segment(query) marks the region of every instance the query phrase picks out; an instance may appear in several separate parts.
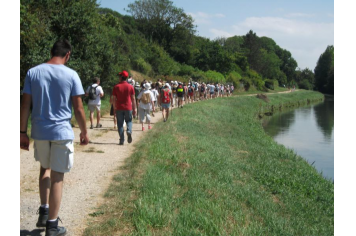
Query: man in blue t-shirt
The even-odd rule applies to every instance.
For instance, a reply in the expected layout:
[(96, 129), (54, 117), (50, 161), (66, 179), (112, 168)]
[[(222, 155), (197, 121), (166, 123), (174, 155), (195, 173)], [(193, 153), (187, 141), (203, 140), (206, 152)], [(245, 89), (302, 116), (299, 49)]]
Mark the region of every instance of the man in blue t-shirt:
[(29, 70), (26, 75), (23, 93), (23, 98), (21, 106), (20, 125), (20, 149), (29, 150), (29, 138), (27, 135), (28, 120), (30, 113), (31, 102), (33, 106), (31, 116), (32, 125), (31, 130), (31, 135), (34, 140), (34, 154), (35, 160), (40, 162), (41, 166), (40, 169), (39, 188), (41, 204), (39, 208), (39, 215), (36, 227), (46, 227), (46, 235), (62, 235), (66, 234), (66, 228), (58, 226), (58, 213), (60, 206), (62, 195), (64, 173), (69, 172), (73, 164), (73, 158), (74, 148), (73, 144), (74, 134), (70, 121), (72, 116), (72, 104), (74, 108), (74, 113), (80, 129), (80, 142), (82, 146), (88, 144), (88, 139), (85, 116), (81, 96), (84, 92), (79, 76), (75, 71), (65, 66), (71, 54), (71, 44), (66, 40), (60, 40), (55, 43), (51, 50), (51, 59), (46, 63), (41, 64)]

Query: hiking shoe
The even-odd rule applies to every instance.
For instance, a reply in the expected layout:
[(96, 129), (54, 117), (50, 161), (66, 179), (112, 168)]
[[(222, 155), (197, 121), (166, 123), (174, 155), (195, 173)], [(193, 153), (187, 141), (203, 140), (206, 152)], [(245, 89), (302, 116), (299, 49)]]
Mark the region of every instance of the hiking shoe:
[(131, 133), (129, 133), (127, 134), (128, 138), (128, 143), (131, 143), (132, 141), (132, 137)]
[(93, 125), (92, 126), (91, 124), (90, 129), (93, 129)]
[(142, 131), (146, 130), (144, 129), (146, 128), (142, 127)]
[(151, 126), (149, 124), (148, 129), (151, 129)]
[(60, 220), (59, 216), (56, 221), (52, 222), (48, 221), (46, 223), (46, 232), (45, 236), (62, 236), (66, 235), (67, 231), (65, 227), (62, 227), (58, 226), (58, 220)]
[(120, 142), (119, 145), (124, 145), (124, 143), (122, 142)]
[(166, 122), (166, 118), (164, 118), (164, 122)]
[(98, 124), (97, 123), (96, 128), (101, 128), (102, 126), (102, 124)]
[(46, 223), (48, 219), (49, 215), (49, 208), (47, 208), (39, 207), (39, 208), (36, 213), (37, 214), (39, 214), (38, 220), (36, 224), (36, 227), (46, 227)]

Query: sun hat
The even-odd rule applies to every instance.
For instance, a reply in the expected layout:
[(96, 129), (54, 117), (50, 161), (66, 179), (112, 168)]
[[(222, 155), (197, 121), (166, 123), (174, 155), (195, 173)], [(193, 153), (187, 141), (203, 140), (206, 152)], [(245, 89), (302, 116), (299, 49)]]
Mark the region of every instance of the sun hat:
[(134, 87), (135, 83), (135, 80), (133, 79), (132, 78), (131, 83)]
[(166, 82), (165, 87), (169, 87), (169, 83), (167, 83)]
[(144, 86), (146, 90), (147, 88), (147, 90), (151, 88), (151, 85), (149, 83), (145, 83)]
[(140, 86), (139, 82), (136, 82), (135, 86), (139, 87)]
[(132, 83), (132, 79), (130, 78), (126, 81), (130, 84)]
[(129, 76), (129, 75), (127, 71), (124, 70), (121, 72), (117, 74), (123, 77), (126, 78)]

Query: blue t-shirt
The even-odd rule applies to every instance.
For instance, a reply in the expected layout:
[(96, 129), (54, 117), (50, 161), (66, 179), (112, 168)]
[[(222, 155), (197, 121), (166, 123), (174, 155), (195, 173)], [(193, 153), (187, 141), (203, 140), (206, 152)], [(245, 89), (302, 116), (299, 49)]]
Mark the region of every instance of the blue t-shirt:
[(31, 131), (31, 135), (33, 139), (42, 140), (74, 140), (74, 134), (70, 122), (72, 115), (72, 96), (84, 95), (84, 92), (81, 81), (77, 73), (64, 65), (57, 65), (44, 63), (30, 69), (27, 73), (24, 86), (24, 93), (32, 95), (32, 105), (33, 107), (31, 115), (32, 126)]

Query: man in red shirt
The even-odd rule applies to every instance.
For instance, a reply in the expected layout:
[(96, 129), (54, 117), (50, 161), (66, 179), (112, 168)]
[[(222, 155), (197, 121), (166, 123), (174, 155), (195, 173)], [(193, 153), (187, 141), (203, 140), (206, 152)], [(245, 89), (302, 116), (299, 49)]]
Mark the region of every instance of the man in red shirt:
[(132, 116), (136, 116), (136, 109), (135, 94), (134, 87), (127, 82), (128, 75), (128, 71), (123, 71), (118, 74), (120, 78), (120, 82), (114, 86), (112, 94), (114, 99), (114, 111), (116, 112), (118, 132), (120, 137), (120, 141), (119, 145), (123, 145), (125, 139), (124, 134), (124, 130), (123, 125), (125, 120), (127, 127), (128, 144), (132, 142)]

